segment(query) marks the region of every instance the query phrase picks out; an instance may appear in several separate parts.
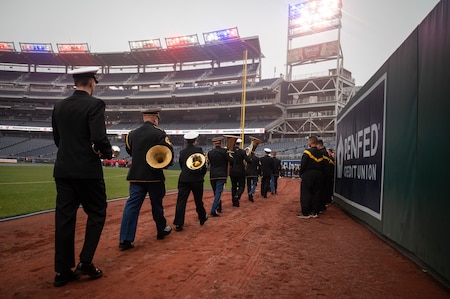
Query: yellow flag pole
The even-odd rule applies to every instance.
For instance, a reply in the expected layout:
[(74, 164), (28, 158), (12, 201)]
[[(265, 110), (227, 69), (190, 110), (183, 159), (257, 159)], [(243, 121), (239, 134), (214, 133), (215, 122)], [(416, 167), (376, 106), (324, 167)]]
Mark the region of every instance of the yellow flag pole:
[(241, 148), (245, 147), (244, 146), (244, 139), (245, 119), (246, 98), (246, 87), (247, 79), (246, 81), (247, 75), (247, 50), (245, 50), (243, 55), (245, 56), (243, 57), (244, 63), (243, 67), (242, 84), (242, 90), (241, 111), (241, 119), (240, 126), (241, 132), (240, 137), (242, 140), (241, 144)]

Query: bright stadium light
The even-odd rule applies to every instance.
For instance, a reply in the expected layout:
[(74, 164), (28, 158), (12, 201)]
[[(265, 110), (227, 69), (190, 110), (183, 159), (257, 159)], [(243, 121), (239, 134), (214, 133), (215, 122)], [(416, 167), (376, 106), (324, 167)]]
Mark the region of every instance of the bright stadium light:
[(205, 44), (214, 43), (214, 42), (238, 39), (240, 38), (239, 33), (237, 27), (233, 27), (235, 28), (230, 28), (211, 32), (203, 33)]
[(289, 5), (289, 35), (293, 37), (313, 34), (339, 28), (341, 27), (341, 16), (342, 0), (305, 0), (297, 4)]
[(129, 41), (130, 50), (133, 51), (147, 50), (154, 49), (160, 49), (162, 48), (160, 39), (153, 39), (151, 40), (143, 40), (133, 41)]
[(87, 43), (82, 43), (80, 44), (57, 44), (57, 46), (59, 53), (89, 53), (90, 51)]
[(172, 48), (190, 46), (194, 46), (199, 45), (199, 42), (197, 34), (192, 35), (182, 36), (178, 37), (166, 38), (166, 44), (168, 48)]
[(53, 49), (51, 44), (44, 44), (26, 43), (20, 43), (20, 47), (22, 52), (35, 53), (53, 53)]
[(7, 52), (13, 52), (15, 51), (15, 47), (13, 42), (0, 42), (0, 51)]

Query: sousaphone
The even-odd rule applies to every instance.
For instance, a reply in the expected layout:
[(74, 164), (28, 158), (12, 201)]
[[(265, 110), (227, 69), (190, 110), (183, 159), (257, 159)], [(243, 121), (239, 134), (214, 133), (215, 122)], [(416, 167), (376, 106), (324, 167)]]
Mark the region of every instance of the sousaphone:
[(203, 167), (206, 162), (206, 158), (204, 154), (200, 153), (193, 153), (187, 158), (186, 162), (186, 166), (191, 170), (197, 170)]
[(150, 167), (157, 169), (163, 169), (168, 167), (172, 161), (173, 159), (173, 154), (172, 149), (165, 145), (154, 145), (147, 151), (146, 156), (146, 161)]
[(247, 156), (250, 156), (252, 152), (256, 151), (258, 144), (262, 142), (261, 140), (255, 137), (251, 136), (249, 137), (251, 141), (251, 142), (249, 146), (245, 148), (245, 149)]
[(238, 136), (228, 135), (223, 135), (226, 139), (226, 144), (227, 150), (229, 154), (230, 155), (234, 153), (235, 145), (238, 138), (239, 140), (239, 137)]

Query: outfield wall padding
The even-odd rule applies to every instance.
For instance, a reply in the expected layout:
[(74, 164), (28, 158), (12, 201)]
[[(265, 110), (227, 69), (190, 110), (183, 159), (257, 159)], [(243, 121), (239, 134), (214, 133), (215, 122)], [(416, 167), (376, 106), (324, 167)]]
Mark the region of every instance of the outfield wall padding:
[[(372, 189), (364, 188), (367, 192), (362, 195), (353, 191), (368, 183), (362, 180), (348, 179), (336, 179), (335, 192), (336, 200), (344, 209), (369, 225), (380, 234), (396, 244), (447, 285), (450, 285), (450, 161), (447, 152), (450, 148), (450, 8), (449, 0), (442, 0), (436, 6), (394, 53), (390, 57), (339, 114), (337, 124), (337, 142), (351, 130), (358, 132), (358, 123), (347, 119), (358, 106), (363, 104), (369, 107), (360, 115), (361, 119), (374, 117), (369, 115), (376, 104), (367, 105), (367, 101), (375, 99), (375, 103), (385, 101), (385, 107), (382, 126), (384, 137), (380, 144), (383, 148), (383, 164), (378, 165), (378, 169), (383, 169), (380, 201), (381, 207), (379, 212), (364, 203), (362, 197), (370, 197)], [(385, 87), (385, 95), (381, 95), (373, 93), (378, 83)], [(344, 168), (347, 161), (340, 161)]]

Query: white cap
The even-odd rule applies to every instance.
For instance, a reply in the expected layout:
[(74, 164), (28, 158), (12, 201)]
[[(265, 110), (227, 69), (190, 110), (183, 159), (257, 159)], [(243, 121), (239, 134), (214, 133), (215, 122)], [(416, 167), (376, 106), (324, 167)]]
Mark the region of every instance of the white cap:
[(99, 67), (81, 67), (83, 68), (79, 68), (71, 70), (68, 71), (68, 74), (76, 75), (83, 74), (91, 74), (89, 73), (95, 74), (99, 71)]
[(194, 132), (189, 132), (184, 135), (184, 139), (189, 140), (196, 139), (199, 135), (198, 133)]
[(264, 148), (264, 151), (267, 153), (271, 153), (271, 149), (269, 148)]
[(236, 143), (241, 143), (242, 141), (242, 139), (238, 138), (236, 141)]

